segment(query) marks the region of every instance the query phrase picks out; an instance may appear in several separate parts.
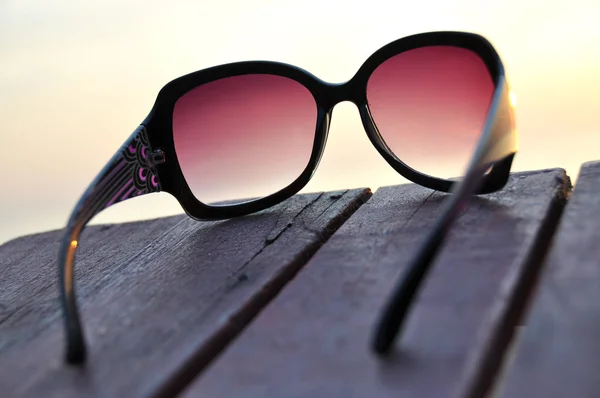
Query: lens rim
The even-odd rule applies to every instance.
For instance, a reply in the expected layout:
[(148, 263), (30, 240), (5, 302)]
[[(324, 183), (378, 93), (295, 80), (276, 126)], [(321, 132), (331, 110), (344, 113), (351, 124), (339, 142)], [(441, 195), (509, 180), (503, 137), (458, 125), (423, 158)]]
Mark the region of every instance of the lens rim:
[[(447, 178), (422, 170), (409, 160), (403, 157), (402, 153), (398, 153), (398, 151), (391, 148), (387, 141), (391, 141), (389, 132), (387, 135), (381, 131), (377, 123), (376, 117), (372, 117), (372, 121), (377, 131), (378, 140), (381, 140), (387, 152), (406, 167), (417, 173), (427, 176), (444, 180), (455, 179), (460, 176), (460, 172), (464, 172), (472, 154), (475, 150), (478, 141), (480, 136), (473, 137), (473, 141), (471, 147), (465, 156), (464, 163), (456, 174)], [(457, 49), (464, 50), (475, 56), (482, 62), (482, 66), (485, 67), (489, 77), (489, 83), (494, 84), (493, 78), (485, 64), (479, 55), (472, 50), (455, 46), (439, 45), (430, 45), (408, 50), (388, 58), (379, 64), (371, 73), (367, 81), (367, 85), (366, 89), (367, 95), (367, 105), (370, 114), (378, 113), (369, 102), (369, 97), (373, 101), (373, 96), (370, 92), (369, 88), (373, 81), (373, 77), (380, 67), (397, 57), (401, 56), (404, 54), (428, 48), (433, 48), (437, 49), (442, 48)], [(485, 111), (481, 118), (480, 133), (485, 125), (485, 118), (491, 107), (495, 90), (495, 86), (490, 89), (488, 103)]]
[[(280, 85), (296, 92), (294, 99), (302, 102), (302, 107), (310, 108), (310, 120), (304, 117), (300, 123), (307, 129), (301, 133), (303, 142), (294, 148), (302, 148), (301, 152), (294, 152), (294, 158), (297, 163), (293, 169), (293, 179), (291, 169), (285, 168), (290, 173), (285, 173), (288, 180), (283, 184), (265, 194), (227, 199), (223, 198), (221, 202), (205, 202), (208, 198), (207, 191), (210, 187), (199, 188), (197, 183), (192, 176), (188, 168), (189, 162), (188, 156), (185, 162), (177, 151), (182, 149), (182, 145), (179, 139), (182, 137), (176, 128), (176, 125), (171, 125), (176, 155), (186, 182), (191, 191), (198, 200), (210, 207), (224, 207), (258, 200), (286, 188), (302, 174), (308, 167), (311, 161), (311, 157), (315, 154), (314, 148), (318, 145), (316, 131), (318, 114), (317, 103), (313, 93), (308, 90), (306, 86), (288, 77), (262, 73), (264, 74), (245, 74), (234, 76), (230, 76), (215, 80), (196, 87), (179, 97), (174, 106), (173, 119), (175, 119), (180, 101), (194, 91), (202, 88), (209, 84), (223, 84), (232, 88), (227, 97), (227, 101), (231, 100), (235, 101), (236, 94), (249, 95), (253, 103), (259, 102), (260, 98), (242, 86), (246, 84), (255, 84), (260, 81), (260, 90)], [(265, 119), (276, 116), (274, 109), (281, 105), (285, 106), (285, 98), (276, 99), (276, 103), (263, 101), (262, 104), (267, 112)], [(235, 116), (235, 109), (227, 109), (227, 118)], [(258, 136), (256, 141), (265, 144), (273, 144)], [(223, 182), (230, 181), (230, 187), (239, 176), (233, 180), (227, 177), (223, 178)], [(227, 167), (227, 163), (222, 159), (226, 156), (220, 156), (219, 164)], [(277, 173), (276, 164), (269, 164), (272, 168), (271, 173)], [(239, 78), (244, 77), (250, 78), (231, 82), (226, 80)], [(208, 94), (204, 91), (200, 93), (203, 102)], [(266, 176), (262, 171), (260, 178), (269, 179), (268, 170)], [(196, 177), (197, 179), (206, 174), (207, 168)], [(284, 135), (274, 139), (287, 139)], [(268, 123), (264, 127), (271, 128), (272, 124)], [(210, 91), (214, 93), (217, 87), (213, 87)], [(227, 137), (227, 133), (225, 129), (222, 133)], [(259, 79), (252, 82), (249, 79)], [(253, 161), (260, 161), (260, 159), (253, 159)], [(286, 92), (278, 90), (281, 94)], [(310, 123), (310, 128), (305, 124)], [(192, 94), (197, 97), (198, 93)], [(222, 141), (224, 146), (226, 141)], [(251, 165), (248, 170), (252, 169)], [(281, 174), (278, 179), (282, 178)], [(277, 121), (273, 123), (281, 123)]]
[[(283, 63), (271, 61), (249, 61), (232, 63), (213, 67), (188, 74), (170, 82), (162, 88), (150, 113), (142, 124), (146, 127), (153, 151), (159, 151), (159, 155), (164, 161), (156, 166), (163, 190), (173, 195), (180, 203), (186, 213), (192, 218), (206, 220), (224, 219), (253, 213), (273, 206), (294, 195), (306, 185), (314, 173), (322, 156), (328, 133), (333, 107), (343, 101), (351, 101), (358, 107), (363, 126), (371, 143), (393, 169), (407, 179), (422, 186), (444, 192), (449, 192), (456, 181), (429, 176), (409, 167), (393, 155), (380, 136), (368, 108), (366, 90), (369, 77), (376, 68), (388, 59), (403, 52), (421, 47), (447, 45), (470, 49), (483, 60), (493, 79), (495, 91), (504, 80), (504, 68), (498, 54), (488, 40), (477, 34), (465, 32), (444, 32), (423, 33), (402, 38), (385, 45), (370, 56), (349, 81), (339, 84), (325, 82), (304, 69)], [(172, 130), (172, 118), (175, 102), (184, 94), (200, 85), (226, 77), (246, 74), (272, 74), (290, 78), (305, 86), (312, 93), (317, 105), (317, 116), (313, 151), (307, 166), (300, 176), (286, 187), (270, 195), (253, 201), (226, 206), (211, 206), (201, 202), (195, 198), (185, 180), (175, 153)], [(504, 187), (510, 171), (511, 162), (501, 162), (492, 168), (478, 193), (492, 192)], [(500, 152), (506, 152), (507, 156), (516, 151), (516, 134), (502, 141)]]

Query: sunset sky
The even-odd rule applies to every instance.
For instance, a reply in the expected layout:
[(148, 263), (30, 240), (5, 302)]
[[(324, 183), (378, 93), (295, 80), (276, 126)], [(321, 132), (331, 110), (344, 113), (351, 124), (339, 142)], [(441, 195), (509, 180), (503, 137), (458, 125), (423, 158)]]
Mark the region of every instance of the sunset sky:
[[(0, 243), (20, 235), (63, 227), (76, 200), (114, 152), (146, 116), (162, 86), (175, 77), (224, 62), (257, 59), (277, 60), (301, 66), (327, 81), (342, 82), (350, 78), (369, 55), (383, 45), (405, 35), (434, 30), (460, 30), (481, 33), (493, 43), (503, 59), (511, 86), (517, 97), (516, 114), (521, 147), (514, 164), (514, 170), (564, 167), (574, 179), (582, 162), (600, 159), (600, 0), (507, 0), (503, 1), (461, 0), (411, 2), (371, 0), (362, 2), (315, 0), (291, 1), (242, 0), (206, 1), (103, 0), (92, 3), (82, 1), (0, 0), (0, 132), (3, 158), (2, 173), (3, 187), (0, 202)], [(321, 166), (305, 191), (326, 190), (363, 186), (375, 187), (405, 182), (383, 160), (367, 140), (355, 106), (344, 102), (335, 109), (329, 141)], [(110, 222), (154, 217), (182, 212), (175, 199), (166, 194), (145, 196), (112, 207), (93, 221)]]

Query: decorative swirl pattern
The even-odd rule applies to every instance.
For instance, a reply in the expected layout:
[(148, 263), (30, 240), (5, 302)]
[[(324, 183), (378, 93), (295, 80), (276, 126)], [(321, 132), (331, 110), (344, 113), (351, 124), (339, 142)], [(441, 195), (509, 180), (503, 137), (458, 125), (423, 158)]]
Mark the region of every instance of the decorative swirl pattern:
[(144, 126), (140, 126), (134, 134), (134, 137), (124, 144), (121, 149), (121, 157), (113, 162), (115, 173), (118, 177), (111, 177), (117, 182), (113, 185), (120, 187), (109, 200), (104, 207), (108, 207), (114, 204), (127, 199), (148, 193), (160, 191), (160, 186), (156, 171), (149, 163), (150, 145), (148, 139), (146, 130)]
[(88, 189), (76, 207), (74, 222), (84, 224), (102, 210), (124, 200), (161, 190), (159, 179), (155, 167), (151, 166), (150, 159), (151, 149), (146, 130), (144, 126), (139, 126), (115, 155)]
[[(160, 190), (159, 182), (155, 171), (149, 163), (150, 146), (148, 140), (145, 128), (141, 126), (133, 140), (121, 148), (122, 158), (126, 163), (123, 167), (130, 172), (131, 179), (126, 181), (120, 192), (125, 191), (125, 194), (121, 197), (114, 196), (107, 205), (110, 205), (122, 200), (152, 192), (156, 192)], [(122, 162), (116, 162), (118, 166)]]

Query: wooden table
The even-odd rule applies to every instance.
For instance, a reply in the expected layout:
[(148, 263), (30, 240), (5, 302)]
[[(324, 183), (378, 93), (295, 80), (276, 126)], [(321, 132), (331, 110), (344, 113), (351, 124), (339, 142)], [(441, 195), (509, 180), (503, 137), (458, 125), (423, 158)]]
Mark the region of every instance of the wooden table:
[(274, 208), (255, 215), (221, 222), (196, 222), (184, 216), (115, 225), (88, 227), (81, 240), (77, 263), (78, 292), (90, 351), (87, 366), (76, 369), (63, 364), (63, 329), (58, 299), (56, 259), (61, 232), (57, 231), (20, 238), (0, 246), (0, 397), (152, 397), (181, 395), (185, 397), (481, 397), (494, 393), (497, 397), (600, 398), (600, 216), (600, 163), (585, 163), (572, 194), (569, 179), (561, 169), (514, 173), (503, 191), (474, 198), (456, 224), (420, 294), (394, 353), (384, 361), (372, 355), (368, 345), (378, 310), (439, 212), (446, 195), (410, 184), (379, 189), (373, 194), (367, 189), (299, 195)]

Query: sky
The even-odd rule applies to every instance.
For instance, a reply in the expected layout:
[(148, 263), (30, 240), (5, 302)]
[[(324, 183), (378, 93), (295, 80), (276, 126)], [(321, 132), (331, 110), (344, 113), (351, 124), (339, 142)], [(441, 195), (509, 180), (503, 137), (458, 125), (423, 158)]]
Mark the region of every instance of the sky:
[[(582, 162), (600, 159), (600, 50), (600, 0), (517, 1), (455, 0), (413, 2), (373, 0), (358, 2), (335, 0), (259, 0), (185, 1), (125, 0), (83, 1), (69, 0), (0, 0), (0, 139), (3, 160), (1, 169), (3, 186), (0, 196), (0, 243), (25, 234), (62, 228), (80, 195), (117, 149), (146, 116), (163, 84), (181, 75), (226, 62), (259, 59), (274, 60), (295, 64), (330, 82), (343, 82), (351, 77), (369, 55), (392, 40), (415, 33), (439, 30), (458, 30), (478, 33), (489, 39), (501, 55), (511, 86), (517, 98), (516, 116), (520, 143), (513, 171), (563, 167), (574, 179)], [(304, 191), (311, 191), (391, 185), (406, 182), (391, 169), (366, 138), (355, 106), (344, 102), (335, 109), (325, 155), (313, 179)], [(163, 193), (140, 197), (117, 205), (100, 214), (93, 223), (118, 222), (182, 213), (176, 199)]]

